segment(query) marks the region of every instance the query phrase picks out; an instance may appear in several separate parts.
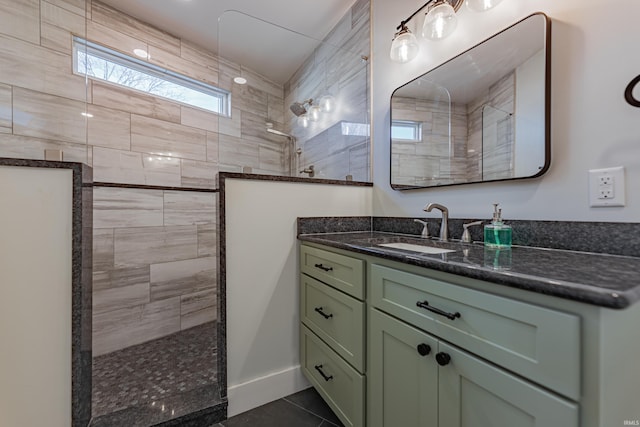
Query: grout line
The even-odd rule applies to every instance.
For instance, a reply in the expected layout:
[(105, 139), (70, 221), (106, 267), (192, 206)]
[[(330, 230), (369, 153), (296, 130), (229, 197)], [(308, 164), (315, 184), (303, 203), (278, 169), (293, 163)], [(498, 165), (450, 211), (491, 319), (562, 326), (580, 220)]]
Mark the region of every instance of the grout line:
[(310, 410), (296, 403), (291, 401), (285, 397), (281, 399), (317, 417), (321, 419), (322, 420), (321, 425), (325, 420), (329, 425), (338, 427), (330, 421), (317, 414)]

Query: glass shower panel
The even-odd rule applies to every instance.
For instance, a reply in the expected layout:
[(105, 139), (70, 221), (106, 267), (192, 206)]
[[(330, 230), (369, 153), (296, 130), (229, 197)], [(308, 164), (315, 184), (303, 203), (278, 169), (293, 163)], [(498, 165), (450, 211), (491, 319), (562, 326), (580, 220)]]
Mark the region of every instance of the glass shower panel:
[(484, 105), (482, 109), (482, 176), (483, 180), (492, 180), (513, 178), (514, 174), (513, 149), (514, 135), (514, 116), (510, 113), (489, 105)]

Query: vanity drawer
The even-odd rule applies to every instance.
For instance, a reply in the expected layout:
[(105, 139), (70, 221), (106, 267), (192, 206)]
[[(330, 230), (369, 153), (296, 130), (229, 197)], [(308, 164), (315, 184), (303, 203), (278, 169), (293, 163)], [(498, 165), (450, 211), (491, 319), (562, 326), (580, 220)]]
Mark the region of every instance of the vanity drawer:
[(365, 382), (364, 378), (304, 325), (301, 325), (301, 359), (303, 373), (344, 424), (349, 427), (364, 427), (364, 408)]
[(301, 318), (304, 324), (321, 338), (335, 351), (360, 372), (364, 372), (364, 303), (308, 276), (301, 274)]
[(302, 245), (301, 252), (300, 268), (302, 272), (359, 299), (364, 299), (364, 261), (321, 249)]
[(518, 373), (565, 396), (578, 400), (580, 396), (580, 320), (577, 316), (482, 292), (430, 278), (378, 265), (371, 264), (370, 291), (372, 304), (379, 309), (472, 352), (491, 362)]

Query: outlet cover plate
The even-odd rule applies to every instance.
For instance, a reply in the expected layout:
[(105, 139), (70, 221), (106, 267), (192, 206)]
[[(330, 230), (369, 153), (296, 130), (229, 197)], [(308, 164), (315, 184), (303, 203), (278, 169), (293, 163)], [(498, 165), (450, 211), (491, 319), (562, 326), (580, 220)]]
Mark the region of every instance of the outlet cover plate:
[(589, 170), (589, 201), (591, 207), (621, 207), (625, 206), (625, 183), (624, 166), (610, 168)]

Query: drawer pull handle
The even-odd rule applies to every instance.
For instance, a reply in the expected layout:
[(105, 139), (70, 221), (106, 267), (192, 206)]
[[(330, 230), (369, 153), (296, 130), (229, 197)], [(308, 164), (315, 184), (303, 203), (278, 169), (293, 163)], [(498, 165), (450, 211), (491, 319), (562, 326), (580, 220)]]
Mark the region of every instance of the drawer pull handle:
[(431, 347), (428, 345), (424, 343), (422, 343), (418, 345), (417, 348), (418, 353), (422, 356), (427, 356), (431, 351)]
[(318, 371), (325, 381), (329, 381), (334, 378), (333, 377), (332, 375), (328, 376), (322, 371), (323, 365), (315, 365), (315, 369)]
[(451, 359), (451, 357), (449, 354), (442, 352), (436, 354), (436, 359), (437, 363), (441, 366), (444, 366), (450, 363)]
[(321, 315), (326, 319), (329, 319), (333, 317), (333, 314), (327, 314), (323, 311), (323, 307), (316, 307), (314, 310)]
[(422, 302), (418, 301), (416, 305), (421, 308), (425, 309), (432, 312), (445, 317), (451, 320), (454, 320), (461, 317), (461, 314), (459, 312), (451, 313), (446, 312), (437, 308), (431, 307), (428, 302), (426, 300)]
[(315, 264), (315, 267), (320, 269), (326, 272), (332, 271), (334, 269), (331, 267), (327, 267), (322, 264)]

